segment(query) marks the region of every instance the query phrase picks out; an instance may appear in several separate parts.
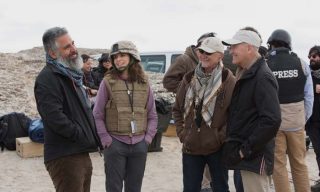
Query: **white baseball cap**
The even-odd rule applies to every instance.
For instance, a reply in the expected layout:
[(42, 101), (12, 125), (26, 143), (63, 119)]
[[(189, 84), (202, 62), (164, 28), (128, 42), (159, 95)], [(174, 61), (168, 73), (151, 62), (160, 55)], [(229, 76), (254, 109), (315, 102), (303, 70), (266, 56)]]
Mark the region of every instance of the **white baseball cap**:
[(200, 49), (208, 53), (212, 53), (217, 52), (224, 53), (224, 47), (221, 40), (219, 38), (215, 37), (208, 37), (206, 38), (205, 38), (201, 44), (197, 49)]
[(254, 46), (258, 48), (261, 46), (262, 41), (258, 34), (255, 32), (247, 30), (240, 30), (232, 37), (234, 38), (222, 41), (223, 44), (228, 46), (242, 43), (246, 43)]

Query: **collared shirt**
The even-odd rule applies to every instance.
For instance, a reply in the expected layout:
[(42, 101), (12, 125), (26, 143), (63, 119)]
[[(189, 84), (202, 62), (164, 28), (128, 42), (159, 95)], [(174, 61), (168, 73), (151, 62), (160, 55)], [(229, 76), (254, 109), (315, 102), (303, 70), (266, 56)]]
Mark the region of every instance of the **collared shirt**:
[(250, 68), (257, 60), (261, 58), (261, 56), (259, 56), (254, 59), (244, 67), (239, 66), (237, 69), (236, 74), (236, 80), (238, 81), (242, 76), (246, 70), (250, 69)]
[(304, 67), (304, 72), (307, 78), (306, 81), (304, 89), (304, 99), (305, 113), (306, 121), (311, 117), (312, 113), (314, 98), (313, 83), (310, 68), (306, 62), (301, 59), (301, 61)]

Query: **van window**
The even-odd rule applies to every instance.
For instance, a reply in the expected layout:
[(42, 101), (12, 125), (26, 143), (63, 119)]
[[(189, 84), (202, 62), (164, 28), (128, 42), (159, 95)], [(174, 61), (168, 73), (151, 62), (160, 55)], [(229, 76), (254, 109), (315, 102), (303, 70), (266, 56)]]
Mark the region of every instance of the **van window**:
[(182, 55), (180, 54), (173, 54), (171, 58), (171, 64), (173, 64), (178, 56)]
[(166, 56), (164, 55), (141, 55), (141, 64), (142, 64), (145, 71), (149, 71), (154, 72), (163, 73), (165, 72), (166, 60)]

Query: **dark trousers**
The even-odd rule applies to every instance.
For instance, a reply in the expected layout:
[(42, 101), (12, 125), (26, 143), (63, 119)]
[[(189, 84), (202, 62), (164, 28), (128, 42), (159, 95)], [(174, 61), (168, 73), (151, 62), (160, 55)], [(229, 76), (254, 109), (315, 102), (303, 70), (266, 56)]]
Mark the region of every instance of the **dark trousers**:
[(183, 192), (199, 192), (201, 189), (201, 184), (203, 176), (204, 168), (206, 164), (208, 165), (212, 181), (211, 186), (214, 192), (229, 192), (228, 181), (228, 170), (221, 161), (221, 149), (220, 151), (207, 155), (190, 155), (183, 152), (183, 183), (184, 187)]
[(312, 143), (313, 148), (316, 155), (316, 160), (318, 165), (319, 175), (320, 177), (320, 122), (308, 122), (306, 126), (306, 132), (310, 139)]
[(136, 144), (132, 145), (123, 143), (115, 139), (114, 138), (110, 147), (104, 150), (105, 171), (106, 175), (106, 192), (122, 192), (123, 184), (124, 183), (125, 192), (140, 192), (141, 190), (144, 173), (145, 169), (147, 153), (148, 145), (144, 140)]
[(237, 192), (244, 192), (244, 190), (242, 180), (241, 174), (240, 170), (234, 170), (234, 183), (236, 191)]
[(56, 192), (90, 192), (90, 188), (92, 171), (92, 163), (90, 157), (88, 153), (80, 153), (82, 154), (77, 154), (59, 158), (45, 163), (46, 168), (52, 180), (56, 190)]

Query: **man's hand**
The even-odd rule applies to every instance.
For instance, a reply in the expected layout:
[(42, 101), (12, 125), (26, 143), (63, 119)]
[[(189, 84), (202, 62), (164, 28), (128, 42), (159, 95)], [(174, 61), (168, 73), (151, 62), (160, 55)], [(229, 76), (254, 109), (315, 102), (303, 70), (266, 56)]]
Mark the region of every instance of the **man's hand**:
[(90, 89), (90, 93), (95, 96), (97, 94), (98, 90), (92, 89)]
[(229, 166), (233, 166), (239, 163), (242, 159), (240, 151), (240, 147), (241, 143), (234, 141), (228, 141), (230, 142), (226, 142), (223, 147), (223, 152), (222, 157), (223, 161), (227, 167)]
[(316, 90), (315, 88), (316, 93), (318, 93), (319, 95), (320, 91), (320, 84), (316, 84)]
[(239, 153), (242, 160), (244, 157), (243, 153), (242, 152), (240, 148)]

